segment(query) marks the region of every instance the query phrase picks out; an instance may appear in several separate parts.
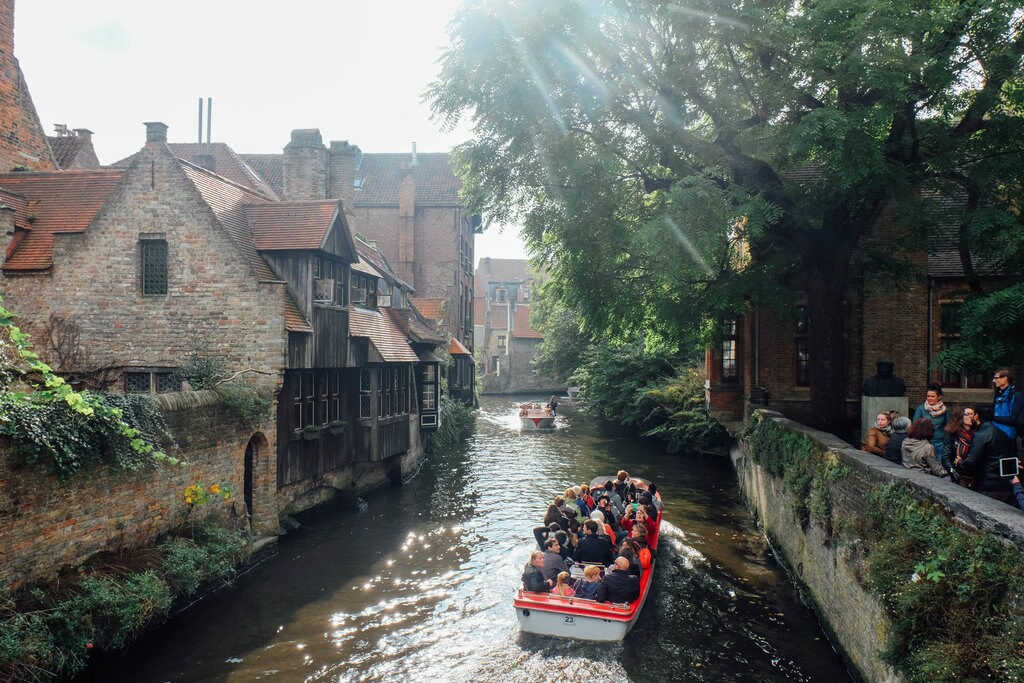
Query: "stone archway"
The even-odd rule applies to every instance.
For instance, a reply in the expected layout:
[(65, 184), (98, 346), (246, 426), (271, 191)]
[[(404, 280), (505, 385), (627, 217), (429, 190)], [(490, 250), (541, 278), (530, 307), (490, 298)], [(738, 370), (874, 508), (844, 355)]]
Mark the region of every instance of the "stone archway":
[(248, 440), (243, 457), (243, 483), (242, 498), (248, 519), (248, 531), (258, 535), (261, 531), (275, 528), (277, 523), (277, 515), (272, 505), (274, 488), (276, 484), (268, 458), (271, 451), (267, 438), (262, 432), (257, 432)]

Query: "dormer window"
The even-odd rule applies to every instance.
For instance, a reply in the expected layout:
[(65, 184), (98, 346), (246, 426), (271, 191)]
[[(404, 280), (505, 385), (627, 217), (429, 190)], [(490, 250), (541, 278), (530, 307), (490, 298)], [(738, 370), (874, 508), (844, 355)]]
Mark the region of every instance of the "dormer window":
[(496, 289), (496, 299), (498, 303), (506, 303), (508, 299), (508, 290), (503, 287)]
[(352, 303), (368, 308), (377, 308), (377, 278), (360, 273), (353, 273)]
[(353, 180), (353, 186), (355, 191), (361, 191), (363, 190), (365, 178), (361, 176), (356, 176)]
[(313, 275), (313, 297), (315, 303), (343, 306), (347, 305), (345, 294), (347, 290), (345, 284), (347, 270), (343, 264), (321, 256), (314, 256), (312, 265)]

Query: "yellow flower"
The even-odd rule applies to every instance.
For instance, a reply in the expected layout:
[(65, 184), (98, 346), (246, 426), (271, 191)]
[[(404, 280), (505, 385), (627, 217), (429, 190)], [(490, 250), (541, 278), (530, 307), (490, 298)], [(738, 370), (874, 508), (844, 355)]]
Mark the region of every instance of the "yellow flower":
[(209, 487), (209, 491), (214, 494), (218, 494), (221, 492), (221, 488), (219, 484), (214, 484)]

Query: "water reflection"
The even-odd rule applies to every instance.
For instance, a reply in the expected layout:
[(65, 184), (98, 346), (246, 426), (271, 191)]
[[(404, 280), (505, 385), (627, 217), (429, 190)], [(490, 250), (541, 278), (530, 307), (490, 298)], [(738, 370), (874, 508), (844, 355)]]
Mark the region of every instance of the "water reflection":
[[(278, 556), (134, 647), (128, 654), (90, 673), (95, 681), (546, 681), (550, 680), (665, 681), (839, 680), (846, 677), (839, 660), (773, 560), (762, 537), (739, 502), (728, 462), (667, 456), (656, 446), (605, 434), (582, 416), (559, 416), (558, 429), (545, 433), (519, 433), (514, 400), (486, 399), (474, 432), (463, 450), (430, 461), (408, 485), (368, 495), (364, 511), (329, 505), (303, 516), (303, 528), (282, 540)], [(635, 630), (621, 645), (571, 642), (518, 633), (510, 599), (533, 544), (531, 529), (555, 493), (621, 467), (657, 482), (667, 500), (656, 584)]]

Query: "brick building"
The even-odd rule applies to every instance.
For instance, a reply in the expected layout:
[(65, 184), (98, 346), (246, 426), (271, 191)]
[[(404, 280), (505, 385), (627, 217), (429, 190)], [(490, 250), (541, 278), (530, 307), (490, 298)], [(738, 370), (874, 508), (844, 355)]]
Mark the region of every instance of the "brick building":
[[(166, 125), (150, 123), (145, 147), (120, 169), (0, 174), (0, 198), (5, 206), (2, 281), (5, 305), (21, 313), (23, 326), (38, 340), (37, 349), (57, 370), (81, 384), (115, 391), (168, 393), (182, 389), (177, 370), (189, 356), (216, 357), (241, 378), (276, 395), (276, 423), (252, 438), (275, 449), (270, 474), (245, 473), (246, 505), (260, 526), (276, 525), (278, 511), (314, 504), (324, 484), (350, 486), (365, 472), (397, 472), (420, 452), (420, 401), (427, 401), (436, 417), (436, 386), (428, 396), (418, 376), (435, 361), (421, 362), (409, 341), (408, 287), (390, 272), (385, 261), (356, 246), (338, 200), (280, 202), (175, 156), (166, 144)], [(250, 490), (252, 481), (270, 482), (271, 492)], [(431, 348), (431, 339), (419, 335), (420, 347)], [(252, 508), (258, 500), (270, 501), (266, 509)]]
[[(930, 234), (928, 247), (904, 254), (906, 266), (900, 278), (863, 273), (851, 285), (846, 301), (847, 356), (846, 360), (847, 410), (851, 426), (860, 422), (861, 393), (864, 380), (876, 374), (876, 362), (883, 357), (894, 361), (896, 374), (905, 381), (909, 410), (922, 402), (929, 382), (942, 383), (946, 404), (991, 402), (991, 368), (980, 368), (966, 374), (930, 369), (935, 355), (958, 338), (954, 313), (969, 293), (957, 247), (957, 236), (963, 208), (953, 201), (937, 200), (944, 218)], [(808, 327), (803, 304), (799, 298), (791, 315), (779, 315), (766, 305), (726, 324), (722, 344), (708, 349), (706, 395), (710, 412), (726, 424), (741, 421), (754, 408), (768, 406), (797, 421), (810, 421), (808, 369), (814, 361), (807, 352)], [(986, 289), (998, 283), (997, 269), (986, 264), (978, 264)]]
[(14, 55), (14, 0), (0, 0), (0, 125), (0, 173), (18, 169), (39, 170), (53, 170), (58, 168), (30, 95), (24, 75)]
[(92, 142), (93, 131), (83, 128), (70, 129), (65, 125), (59, 124), (54, 127), (57, 135), (46, 137), (52, 151), (58, 168), (64, 170), (95, 169), (101, 167)]

